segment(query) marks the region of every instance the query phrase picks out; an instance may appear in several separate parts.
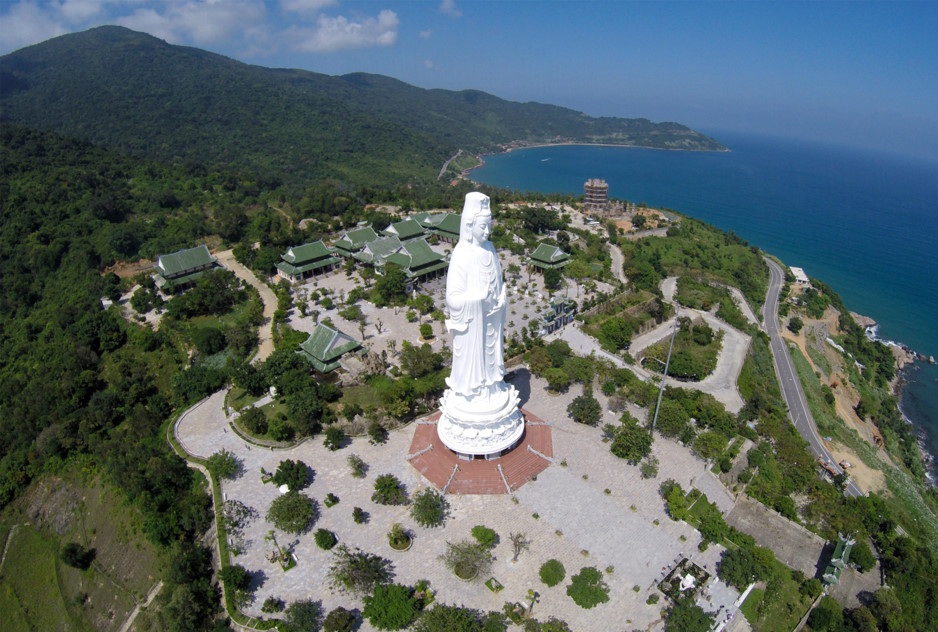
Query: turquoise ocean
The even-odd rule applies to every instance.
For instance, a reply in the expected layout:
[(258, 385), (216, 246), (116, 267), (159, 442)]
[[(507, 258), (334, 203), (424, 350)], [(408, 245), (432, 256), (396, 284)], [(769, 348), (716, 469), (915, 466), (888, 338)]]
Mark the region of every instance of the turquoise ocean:
[[(938, 356), (938, 164), (864, 150), (767, 137), (712, 131), (708, 133), (732, 149), (728, 152), (681, 152), (601, 146), (546, 146), (487, 156), (483, 166), (470, 172), (474, 181), (515, 190), (582, 194), (584, 181), (600, 177), (608, 182), (611, 197), (675, 210), (737, 234), (791, 266), (803, 267), (808, 275), (830, 284), (841, 296), (849, 309), (877, 320), (879, 339), (898, 342), (926, 356)], [(929, 454), (938, 455), (938, 367), (919, 361), (903, 372), (905, 380), (900, 406), (905, 416), (915, 425)]]

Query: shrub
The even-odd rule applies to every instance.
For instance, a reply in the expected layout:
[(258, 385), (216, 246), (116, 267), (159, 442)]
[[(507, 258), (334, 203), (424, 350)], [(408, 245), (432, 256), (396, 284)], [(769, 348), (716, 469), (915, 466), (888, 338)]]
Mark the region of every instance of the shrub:
[(406, 489), (403, 484), (398, 478), (391, 474), (384, 474), (377, 477), (374, 487), (375, 490), (372, 496), (372, 501), (379, 504), (386, 505), (402, 505), (407, 504), (408, 500)]
[(337, 544), (337, 538), (334, 533), (324, 528), (320, 528), (315, 533), (314, 538), (318, 547), (324, 550), (330, 550)]
[(563, 581), (566, 575), (564, 565), (558, 560), (554, 559), (550, 559), (540, 567), (539, 574), (541, 581), (549, 587), (553, 587)]
[(426, 488), (414, 494), (413, 504), (411, 508), (411, 516), (418, 524), (424, 527), (434, 527), (441, 526), (449, 515), (450, 511), (450, 507), (448, 502), (443, 495), (433, 488)]
[(328, 613), (323, 623), (322, 632), (352, 632), (356, 623), (356, 617), (354, 613), (342, 607), (337, 607)]
[(405, 550), (410, 546), (411, 540), (411, 536), (401, 523), (394, 523), (387, 535), (390, 546), (397, 550)]
[(362, 524), (367, 523), (369, 517), (368, 513), (359, 507), (354, 507), (352, 515), (353, 515), (353, 519), (356, 524)]
[(209, 456), (206, 462), (206, 466), (213, 476), (219, 479), (233, 479), (240, 473), (241, 467), (240, 461), (232, 452), (223, 449)]
[(482, 547), (486, 549), (493, 549), (497, 544), (499, 539), (497, 534), (493, 529), (480, 525), (472, 527), (471, 534)]
[(567, 407), (567, 412), (575, 422), (591, 426), (596, 426), (602, 418), (602, 410), (598, 401), (590, 394), (584, 394), (575, 398)]
[(60, 555), (63, 562), (69, 566), (81, 570), (87, 570), (90, 566), (95, 557), (95, 549), (86, 549), (81, 545), (75, 542), (69, 542), (63, 546)]
[(264, 412), (257, 408), (252, 407), (241, 413), (238, 419), (239, 423), (245, 427), (249, 432), (260, 435), (268, 433), (268, 421)]
[(377, 445), (384, 444), (388, 438), (388, 432), (381, 424), (375, 421), (370, 424), (368, 429), (369, 441), (372, 445)]
[(334, 494), (330, 492), (325, 498), (323, 502), (328, 507), (332, 507), (339, 503), (340, 501), (339, 497)]
[(572, 582), (567, 588), (567, 594), (581, 607), (588, 609), (609, 600), (608, 587), (602, 578), (602, 573), (594, 567), (583, 567), (578, 574), (572, 577)]
[(326, 430), (323, 445), (331, 451), (335, 451), (341, 448), (346, 436), (344, 431), (339, 426), (331, 425)]
[(410, 625), (419, 613), (414, 601), (411, 588), (396, 584), (377, 586), (372, 595), (364, 598), (364, 604), (363, 615), (372, 625), (380, 630), (400, 630)]
[(438, 604), (422, 614), (412, 629), (416, 632), (482, 632), (487, 629), (483, 627), (481, 612), (476, 610), (460, 606), (453, 606), (442, 604)]
[(278, 597), (270, 596), (262, 603), (261, 612), (266, 613), (274, 613), (283, 611), (285, 607), (284, 601)]
[(347, 462), (352, 471), (352, 476), (355, 478), (365, 478), (368, 466), (359, 456), (352, 454), (347, 458)]

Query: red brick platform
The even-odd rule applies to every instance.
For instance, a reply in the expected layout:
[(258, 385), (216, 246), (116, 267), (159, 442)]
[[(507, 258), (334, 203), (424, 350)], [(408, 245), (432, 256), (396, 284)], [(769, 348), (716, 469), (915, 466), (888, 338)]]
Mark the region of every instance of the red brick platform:
[(461, 460), (439, 440), (436, 423), (441, 415), (440, 411), (417, 423), (415, 432), (407, 458), (412, 466), (437, 489), (456, 494), (506, 494), (512, 492), (544, 470), (552, 463), (544, 457), (553, 458), (551, 428), (543, 420), (522, 409), (525, 422), (524, 434), (521, 441), (510, 453), (489, 461), (483, 459)]

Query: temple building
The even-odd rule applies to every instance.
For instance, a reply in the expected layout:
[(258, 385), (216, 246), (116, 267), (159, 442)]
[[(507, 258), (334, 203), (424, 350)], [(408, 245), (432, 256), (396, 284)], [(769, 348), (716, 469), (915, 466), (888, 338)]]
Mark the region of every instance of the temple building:
[(442, 213), (437, 213), (419, 212), (410, 217), (417, 222), (430, 234), (437, 237), (443, 241), (454, 244), (459, 241), (460, 233), (460, 215), (448, 212)]
[(426, 233), (422, 225), (413, 219), (409, 218), (392, 224), (382, 231), (382, 235), (397, 237), (401, 242), (405, 242), (425, 236)]
[(570, 262), (570, 255), (558, 247), (541, 242), (537, 247), (528, 257), (528, 265), (541, 271), (549, 269), (557, 269), (562, 268)]
[(207, 272), (221, 267), (216, 258), (209, 251), (205, 244), (193, 248), (182, 250), (170, 254), (160, 255), (155, 266), (154, 282), (159, 290), (171, 292), (182, 288), (193, 283), (200, 277)]
[(312, 276), (333, 270), (341, 263), (341, 259), (335, 256), (331, 249), (320, 240), (316, 242), (290, 247), (287, 252), (281, 255), (281, 261), (277, 263), (277, 275), (292, 282), (299, 282)]
[(322, 373), (327, 373), (341, 367), (341, 358), (348, 353), (357, 353), (362, 356), (367, 352), (360, 342), (345, 334), (324, 324), (319, 323), (307, 339), (300, 346), (299, 353), (317, 370)]
[(365, 225), (345, 232), (341, 238), (332, 245), (336, 253), (346, 257), (351, 257), (360, 252), (368, 242), (372, 242), (378, 239), (378, 235), (371, 226)]

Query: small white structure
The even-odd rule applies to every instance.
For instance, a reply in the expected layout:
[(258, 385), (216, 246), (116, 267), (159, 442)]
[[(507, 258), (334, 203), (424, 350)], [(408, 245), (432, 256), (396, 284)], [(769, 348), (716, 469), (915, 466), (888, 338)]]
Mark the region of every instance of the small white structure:
[(801, 285), (810, 285), (809, 280), (804, 270), (800, 267), (795, 267), (793, 266), (789, 268), (797, 283)]
[(680, 591), (684, 592), (691, 589), (695, 586), (696, 581), (694, 576), (688, 573), (682, 579), (680, 583)]

